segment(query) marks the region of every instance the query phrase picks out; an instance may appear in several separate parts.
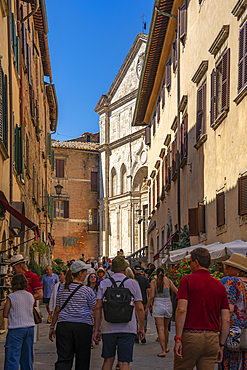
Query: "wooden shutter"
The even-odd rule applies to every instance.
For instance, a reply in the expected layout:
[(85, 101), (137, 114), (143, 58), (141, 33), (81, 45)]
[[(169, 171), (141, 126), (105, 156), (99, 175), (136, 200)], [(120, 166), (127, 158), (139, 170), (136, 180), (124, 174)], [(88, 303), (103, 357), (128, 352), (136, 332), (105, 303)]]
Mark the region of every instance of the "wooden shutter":
[(19, 146), (19, 129), (17, 124), (15, 127), (15, 138), (14, 142), (15, 150), (15, 168), (17, 175), (18, 173), (18, 162)]
[(65, 200), (64, 203), (64, 218), (69, 218), (69, 201)]
[(181, 155), (181, 160), (180, 158), (181, 162), (184, 157), (184, 119), (183, 117), (180, 129), (180, 144), (181, 150), (180, 148)]
[(158, 172), (157, 177), (157, 204), (159, 202), (160, 198), (160, 172)]
[(186, 34), (187, 30), (187, 6), (186, 2), (185, 2), (182, 7), (178, 9), (178, 24), (179, 40), (182, 41), (183, 41), (183, 39)]
[(145, 130), (145, 143), (146, 145), (150, 145), (151, 143), (151, 129), (150, 125), (146, 127)]
[[(54, 171), (55, 165), (55, 164), (54, 161), (55, 163), (54, 158), (54, 150), (51, 150), (51, 170)], [(43, 136), (42, 137), (43, 139)]]
[(198, 203), (198, 220), (199, 232), (201, 233), (205, 233), (206, 229), (205, 224), (205, 205), (202, 203)]
[(168, 89), (171, 85), (171, 57), (168, 62), (166, 64), (166, 86)]
[(177, 170), (176, 165), (176, 161), (177, 147), (176, 136), (175, 139), (172, 144), (172, 176), (174, 176)]
[(23, 142), (24, 144), (23, 137), (23, 126), (20, 126), (18, 130), (19, 132), (19, 137), (18, 154), (18, 174), (23, 174), (24, 172), (24, 153)]
[(245, 66), (245, 61), (247, 57), (246, 52), (247, 54), (246, 37), (247, 27), (246, 29), (247, 22), (242, 28), (241, 28), (239, 36), (239, 53), (238, 72), (238, 94), (244, 86), (245, 84), (245, 76), (247, 72), (247, 66)]
[(152, 119), (153, 123), (152, 121), (153, 127), (153, 137), (155, 135), (156, 131), (156, 111), (154, 111), (153, 116), (153, 121)]
[(51, 134), (49, 133), (47, 133), (47, 155), (50, 156), (51, 156)]
[(7, 75), (4, 75), (3, 94), (3, 143), (6, 149), (7, 151), (8, 149), (8, 84)]
[(164, 194), (164, 188), (165, 174), (165, 160), (163, 160), (162, 163), (162, 197)]
[(187, 112), (184, 116), (184, 157), (187, 157), (188, 155), (188, 116)]
[(239, 203), (239, 215), (242, 215), (247, 214), (247, 176), (242, 176), (244, 177), (239, 178), (238, 185)]
[(165, 158), (165, 186), (169, 185), (168, 184), (168, 155), (166, 155)]
[(211, 74), (211, 107), (210, 120), (210, 124), (212, 125), (217, 117), (217, 79), (217, 73), (218, 75), (217, 69), (214, 69)]
[(151, 188), (149, 188), (149, 215), (150, 215), (152, 210), (151, 209)]
[(199, 88), (197, 92), (197, 114), (196, 133), (196, 140), (198, 141), (203, 134), (205, 133), (205, 118), (206, 92), (206, 84), (205, 84)]
[(173, 45), (172, 50), (173, 50), (172, 57), (173, 61), (172, 59), (173, 65), (173, 72), (175, 73), (177, 66), (177, 55), (178, 57), (177, 48), (177, 29), (175, 32), (175, 40), (172, 45)]
[(219, 227), (225, 224), (225, 194), (226, 193), (222, 192), (216, 195), (216, 196), (217, 218), (217, 226)]
[[(230, 66), (230, 50), (229, 47), (223, 55), (222, 60), (222, 106), (222, 110), (228, 110), (229, 106), (229, 86)], [(246, 61), (247, 63), (247, 58)]]
[(98, 189), (98, 173), (96, 172), (91, 172), (91, 191), (97, 191)]
[(4, 84), (3, 78), (3, 74), (1, 64), (1, 58), (0, 60), (0, 139), (3, 140), (3, 100), (4, 102), (3, 95), (3, 82)]
[(56, 159), (56, 177), (60, 178), (64, 178), (64, 167), (65, 161), (61, 159)]
[(159, 94), (157, 105), (157, 122), (159, 125), (160, 119), (160, 96)]
[(198, 236), (198, 208), (193, 208), (188, 210), (189, 226), (189, 235), (192, 236)]
[(168, 175), (168, 184), (170, 184), (171, 180), (171, 151), (169, 146), (168, 151), (167, 157), (168, 161), (167, 165)]
[(153, 211), (155, 208), (155, 180), (153, 180)]

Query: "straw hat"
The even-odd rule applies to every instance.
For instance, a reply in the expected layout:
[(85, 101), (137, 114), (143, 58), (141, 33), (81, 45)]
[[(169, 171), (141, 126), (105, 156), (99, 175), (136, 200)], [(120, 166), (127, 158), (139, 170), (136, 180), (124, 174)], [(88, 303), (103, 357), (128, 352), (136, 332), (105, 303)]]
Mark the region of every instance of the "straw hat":
[(247, 257), (241, 254), (237, 253), (233, 253), (227, 261), (223, 262), (223, 264), (234, 267), (240, 270), (247, 272)]
[(20, 254), (16, 254), (18, 255), (13, 255), (10, 260), (10, 264), (12, 267), (19, 263), (21, 263), (26, 262), (26, 261), (22, 255)]
[(103, 267), (99, 267), (96, 273), (97, 273), (97, 276), (99, 272), (103, 272), (105, 276), (106, 272)]

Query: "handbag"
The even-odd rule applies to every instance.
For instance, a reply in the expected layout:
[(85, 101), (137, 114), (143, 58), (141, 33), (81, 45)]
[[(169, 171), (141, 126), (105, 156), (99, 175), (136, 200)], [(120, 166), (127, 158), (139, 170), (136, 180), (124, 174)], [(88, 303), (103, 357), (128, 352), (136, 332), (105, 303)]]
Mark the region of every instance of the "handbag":
[(40, 324), (42, 321), (43, 316), (39, 308), (40, 307), (33, 307), (33, 312), (34, 320), (35, 324)]
[[(229, 331), (229, 333), (227, 339), (226, 346), (229, 351), (233, 351), (238, 352), (247, 350), (247, 329), (243, 328), (241, 328), (238, 326), (232, 326)], [(244, 301), (245, 315), (246, 313), (246, 293), (244, 285), (242, 281), (241, 280), (242, 284), (244, 297)]]

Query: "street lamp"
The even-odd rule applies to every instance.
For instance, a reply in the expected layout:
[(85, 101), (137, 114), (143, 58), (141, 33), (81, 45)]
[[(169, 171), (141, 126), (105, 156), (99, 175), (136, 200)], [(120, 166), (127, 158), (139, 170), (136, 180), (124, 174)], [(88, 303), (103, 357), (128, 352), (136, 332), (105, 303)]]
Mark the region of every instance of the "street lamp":
[(59, 196), (60, 196), (62, 191), (63, 187), (59, 182), (55, 187), (56, 195)]
[(140, 209), (136, 209), (136, 215), (139, 217), (138, 224), (142, 224), (141, 223), (143, 220), (143, 218), (141, 218), (142, 210)]

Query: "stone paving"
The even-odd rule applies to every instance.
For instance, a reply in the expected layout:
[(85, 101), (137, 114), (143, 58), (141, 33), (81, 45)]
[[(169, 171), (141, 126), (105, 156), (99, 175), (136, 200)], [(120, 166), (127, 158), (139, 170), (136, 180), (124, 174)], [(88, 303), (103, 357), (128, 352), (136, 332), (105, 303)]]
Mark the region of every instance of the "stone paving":
[[(172, 323), (168, 347), (170, 351), (165, 358), (158, 358), (157, 355), (161, 351), (159, 343), (155, 341), (157, 335), (154, 320), (150, 315), (148, 321), (147, 344), (135, 344), (134, 349), (134, 360), (130, 367), (133, 370), (173, 370), (173, 354), (175, 327), (174, 323)], [(34, 370), (54, 370), (55, 366), (54, 365), (57, 357), (55, 343), (50, 342), (48, 338), (49, 325), (45, 322), (47, 317), (44, 304), (40, 306), (41, 309), (44, 316), (43, 323), (39, 325), (39, 339), (34, 346), (35, 354), (35, 359)], [(94, 346), (94, 348), (91, 352), (91, 370), (100, 370), (102, 366), (103, 361), (101, 357), (101, 344), (98, 346)], [(4, 348), (6, 333), (0, 336), (0, 370), (3, 370), (4, 366)]]

